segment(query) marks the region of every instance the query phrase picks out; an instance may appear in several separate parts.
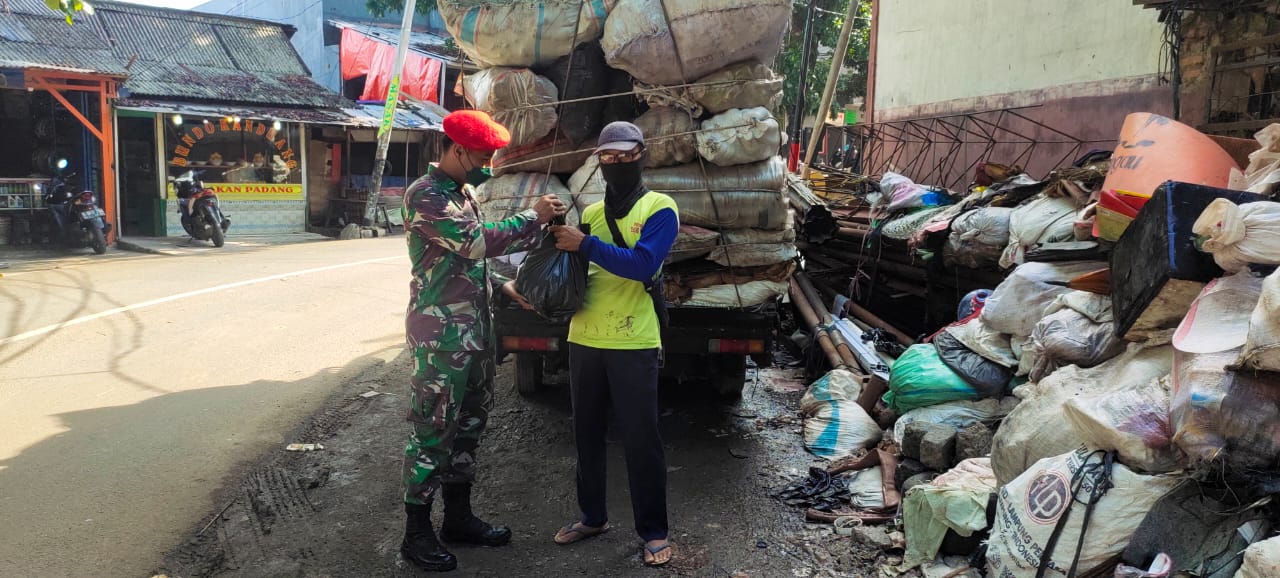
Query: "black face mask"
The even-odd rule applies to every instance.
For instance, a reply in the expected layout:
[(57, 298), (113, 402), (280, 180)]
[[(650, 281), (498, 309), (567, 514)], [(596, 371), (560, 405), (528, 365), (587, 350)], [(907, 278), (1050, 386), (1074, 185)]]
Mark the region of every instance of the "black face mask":
[(646, 191), (642, 181), (642, 174), (645, 158), (644, 157), (629, 163), (607, 164), (601, 164), (599, 168), (606, 182), (605, 207), (607, 212), (615, 219), (623, 218)]

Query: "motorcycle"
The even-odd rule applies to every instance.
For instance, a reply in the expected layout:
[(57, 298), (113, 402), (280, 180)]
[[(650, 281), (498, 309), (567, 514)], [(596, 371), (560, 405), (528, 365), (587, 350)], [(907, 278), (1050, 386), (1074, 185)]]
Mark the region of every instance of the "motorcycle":
[(107, 249), (106, 237), (113, 227), (105, 221), (105, 212), (97, 206), (96, 195), (90, 189), (74, 194), (68, 187), (67, 181), (76, 173), (61, 174), (68, 164), (66, 159), (60, 159), (57, 164), (58, 171), (52, 179), (43, 195), (45, 204), (52, 214), (59, 231), (59, 236), (66, 245), (74, 247), (91, 247), (95, 254), (104, 254)]
[(189, 171), (179, 177), (171, 179), (174, 183), (178, 200), (179, 212), (184, 230), (193, 238), (201, 240), (211, 240), (215, 247), (223, 247), (225, 240), (225, 234), (232, 222), (221, 213), (216, 193), (210, 188), (205, 187), (196, 171)]

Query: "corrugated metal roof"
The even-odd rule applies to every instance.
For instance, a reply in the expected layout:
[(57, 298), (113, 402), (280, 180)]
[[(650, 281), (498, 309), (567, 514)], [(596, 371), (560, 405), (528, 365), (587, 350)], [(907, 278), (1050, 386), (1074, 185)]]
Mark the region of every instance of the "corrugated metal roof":
[[(437, 35), (425, 30), (411, 30), (410, 50), (423, 56), (443, 61), (448, 66), (478, 69), (460, 50), (450, 48), (447, 37)], [(386, 25), (374, 22), (355, 22), (333, 19), (329, 19), (326, 24), (342, 29), (351, 29), (371, 38), (395, 46), (399, 41), (399, 27)]]
[(61, 15), (48, 9), (41, 0), (6, 0), (12, 12), (0, 14), (0, 67), (25, 68), (51, 68), (127, 76), (123, 86), (129, 95), (142, 98), (210, 100), (231, 103), (337, 108), (351, 104), (310, 79), (308, 70), (289, 41), (288, 28), (278, 23), (100, 0), (94, 2), (95, 14), (78, 16), (74, 26), (67, 26)]

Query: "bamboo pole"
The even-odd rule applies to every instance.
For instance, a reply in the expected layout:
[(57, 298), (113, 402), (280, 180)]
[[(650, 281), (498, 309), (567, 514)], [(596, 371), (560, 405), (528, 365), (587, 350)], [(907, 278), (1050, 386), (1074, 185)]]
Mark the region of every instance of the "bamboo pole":
[(819, 128), (825, 128), (827, 113), (831, 103), (841, 70), (848, 51), (848, 46), (853, 25), (860, 2), (851, 1), (845, 18), (835, 52), (832, 57), (832, 63), (818, 113), (820, 127), (816, 124), (813, 130), (805, 157), (804, 168), (801, 178), (807, 179), (809, 175), (812, 161), (819, 141), (825, 131)]

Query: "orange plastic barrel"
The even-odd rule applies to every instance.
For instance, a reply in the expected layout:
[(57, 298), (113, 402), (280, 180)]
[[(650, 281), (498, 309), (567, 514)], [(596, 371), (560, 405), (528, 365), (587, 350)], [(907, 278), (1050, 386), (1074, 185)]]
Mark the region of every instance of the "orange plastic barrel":
[(1111, 159), (1111, 167), (1101, 190), (1124, 190), (1150, 196), (1163, 183), (1169, 180), (1226, 189), (1231, 169), (1239, 167), (1230, 155), (1208, 136), (1189, 126), (1159, 115), (1148, 113), (1135, 113), (1127, 116), (1122, 128), (1120, 139)]
[[(1132, 191), (1143, 197), (1149, 197), (1164, 183), (1169, 180), (1220, 188), (1227, 188), (1231, 169), (1239, 168), (1233, 157), (1208, 136), (1191, 127), (1160, 115), (1149, 113), (1134, 113), (1127, 116), (1122, 128), (1120, 139), (1113, 154), (1107, 177), (1102, 187), (1102, 191)], [(1099, 237), (1102, 229), (1095, 224), (1094, 234)], [(1119, 235), (1113, 230), (1107, 237)], [(1107, 206), (1113, 211), (1118, 207)], [(1126, 225), (1118, 227), (1122, 232)]]

